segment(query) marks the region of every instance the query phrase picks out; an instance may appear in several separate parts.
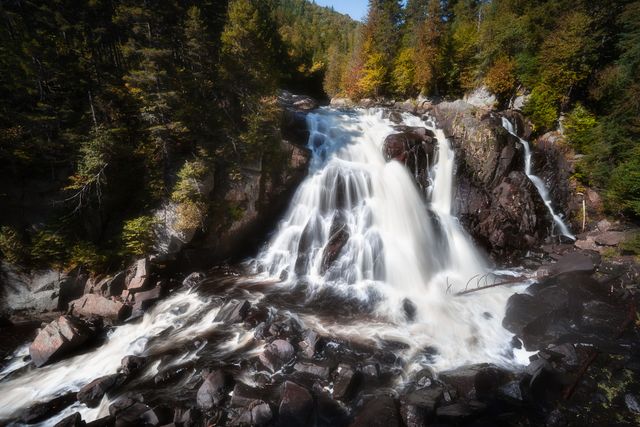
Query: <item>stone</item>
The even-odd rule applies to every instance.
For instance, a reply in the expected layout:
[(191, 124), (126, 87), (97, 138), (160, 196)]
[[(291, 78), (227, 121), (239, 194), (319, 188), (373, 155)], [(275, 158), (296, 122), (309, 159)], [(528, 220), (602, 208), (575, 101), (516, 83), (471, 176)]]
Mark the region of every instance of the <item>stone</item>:
[(224, 373), (220, 369), (208, 374), (197, 392), (197, 402), (199, 407), (205, 410), (209, 410), (220, 405), (225, 397), (226, 379)]
[(294, 365), (294, 370), (298, 372), (305, 373), (317, 377), (324, 379), (328, 379), (330, 372), (330, 368), (325, 366), (321, 366), (311, 363), (303, 362), (299, 362)]
[(109, 415), (93, 421), (86, 424), (87, 427), (114, 427), (115, 425), (115, 417), (110, 415)]
[(455, 387), (458, 392), (461, 396), (467, 396), (475, 389), (476, 381), (476, 376), (485, 369), (491, 366), (487, 364), (478, 364), (474, 365), (469, 365), (450, 370), (439, 372), (438, 379), (447, 384)]
[(261, 394), (259, 390), (251, 387), (241, 382), (236, 382), (233, 390), (231, 394), (231, 399), (230, 404), (234, 407), (247, 407), (253, 402), (261, 399)]
[(46, 325), (38, 334), (28, 349), (35, 366), (40, 367), (52, 361), (58, 360), (63, 356), (78, 348), (93, 336), (93, 332), (86, 324), (69, 316), (62, 316)]
[(314, 331), (309, 329), (304, 331), (302, 335), (302, 340), (299, 344), (300, 348), (301, 348), (302, 352), (306, 357), (311, 358), (314, 356), (319, 339), (318, 334)]
[(333, 396), (338, 399), (344, 400), (349, 398), (353, 390), (355, 373), (353, 369), (349, 366), (345, 364), (340, 364), (336, 369), (334, 375), (333, 392)]
[(134, 303), (133, 310), (146, 310), (162, 297), (162, 289), (160, 285), (158, 285), (151, 290), (138, 292), (134, 294)]
[(281, 399), (279, 407), (279, 425), (305, 426), (313, 408), (313, 399), (309, 391), (299, 385), (286, 380), (282, 387), (281, 395)]
[(230, 300), (219, 311), (214, 319), (214, 323), (221, 322), (227, 324), (231, 324), (240, 323), (244, 321), (248, 314), (251, 307), (251, 304), (247, 301)]
[(129, 376), (141, 370), (146, 364), (147, 360), (145, 357), (132, 355), (126, 355), (121, 361), (121, 370), (124, 375)]
[(334, 231), (332, 226), (332, 232), (328, 241), (323, 251), (320, 274), (325, 274), (338, 258), (342, 250), (347, 243), (350, 237), (350, 234), (345, 224), (341, 227)]
[(435, 384), (433, 387), (427, 387), (415, 390), (403, 397), (402, 402), (409, 405), (425, 409), (430, 412), (434, 411), (437, 406), (443, 398), (444, 387)]
[(181, 282), (184, 287), (191, 288), (197, 285), (205, 279), (205, 274), (201, 272), (194, 272), (190, 274)]
[(626, 239), (627, 235), (626, 233), (617, 231), (608, 231), (603, 233), (596, 236), (594, 240), (598, 245), (603, 246), (618, 246)]
[(360, 410), (358, 410), (353, 422), (350, 425), (350, 427), (369, 427), (371, 426), (400, 427), (401, 423), (396, 403), (392, 397), (384, 395), (373, 398), (366, 402)]
[(267, 345), (263, 353), (259, 357), (260, 362), (268, 369), (272, 372), (275, 372), (279, 370), (293, 358), (294, 354), (294, 348), (289, 342), (281, 339), (278, 339)]
[(86, 424), (82, 419), (80, 413), (77, 412), (63, 419), (54, 425), (54, 427), (81, 427), (86, 426)]
[(85, 404), (88, 407), (93, 408), (98, 406), (103, 397), (109, 390), (117, 387), (123, 384), (126, 378), (123, 374), (114, 374), (113, 375), (109, 375), (98, 378), (85, 385), (78, 391), (77, 396), (78, 401)]
[(446, 421), (459, 421), (469, 417), (473, 414), (472, 408), (468, 405), (462, 402), (457, 402), (450, 405), (439, 407), (436, 412), (437, 417)]
[(85, 294), (80, 298), (69, 303), (69, 309), (72, 314), (77, 316), (90, 317), (98, 316), (115, 323), (125, 319), (129, 313), (130, 308), (121, 302), (112, 300), (96, 294)]
[(239, 425), (243, 426), (247, 425), (252, 426), (261, 426), (267, 424), (272, 420), (273, 416), (272, 410), (268, 404), (261, 400), (256, 400), (249, 403), (231, 423), (233, 425)]
[(158, 417), (152, 408), (143, 403), (134, 403), (134, 404), (119, 411), (116, 417), (116, 426), (127, 426), (150, 425), (156, 426), (159, 425), (159, 421)]
[(555, 275), (572, 272), (581, 272), (590, 274), (594, 272), (596, 267), (593, 261), (593, 258), (580, 252), (571, 252), (560, 257), (557, 262), (546, 267), (548, 269), (549, 275)]
[(330, 101), (330, 106), (334, 108), (351, 108), (355, 105), (353, 101), (351, 99), (345, 98), (332, 98)]
[(46, 420), (59, 413), (76, 401), (75, 393), (67, 393), (56, 397), (46, 402), (40, 402), (33, 405), (23, 411), (19, 417), (20, 421), (27, 424), (35, 424)]
[(406, 427), (422, 427), (426, 425), (427, 421), (427, 417), (424, 409), (414, 405), (410, 405), (403, 402), (401, 402), (400, 413), (402, 419)]
[(493, 109), (497, 104), (497, 100), (494, 94), (491, 93), (487, 87), (483, 85), (483, 86), (476, 88), (471, 92), (464, 95), (464, 101), (473, 106), (482, 108)]
[(136, 262), (135, 267), (135, 273), (133, 277), (128, 281), (126, 288), (130, 291), (138, 291), (144, 289), (147, 285), (150, 273), (150, 264), (147, 258), (142, 258)]

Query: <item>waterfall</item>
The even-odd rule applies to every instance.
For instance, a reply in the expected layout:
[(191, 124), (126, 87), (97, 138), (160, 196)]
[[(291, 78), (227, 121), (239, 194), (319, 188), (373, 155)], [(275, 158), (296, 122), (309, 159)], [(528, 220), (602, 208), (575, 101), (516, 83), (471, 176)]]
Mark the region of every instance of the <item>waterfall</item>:
[[(188, 374), (172, 394), (215, 361), (215, 365), (240, 367), (240, 361), (255, 358), (265, 347), (256, 329), (242, 323), (226, 324), (215, 319), (227, 299), (246, 300), (260, 311), (295, 319), (302, 326), (343, 343), (364, 344), (392, 352), (406, 372), (417, 371), (427, 366), (440, 371), (470, 363), (491, 362), (506, 366), (526, 363), (526, 352), (510, 348), (513, 335), (501, 327), (507, 300), (516, 288), (497, 287), (461, 296), (453, 295), (468, 287), (490, 284), (491, 272), (453, 214), (455, 155), (443, 132), (432, 123), (406, 113), (402, 117), (405, 125), (425, 127), (437, 136), (436, 160), (428, 175), (433, 180), (427, 191), (420, 191), (407, 167), (396, 161), (386, 162), (381, 151), (385, 137), (396, 131), (393, 124), (379, 112), (322, 110), (307, 115), (310, 132), (309, 147), (313, 154), (309, 175), (294, 195), (288, 213), (257, 259), (249, 262), (262, 272), (252, 277), (236, 277), (232, 283), (212, 279), (201, 287), (206, 297), (196, 290), (178, 291), (156, 304), (140, 321), (115, 327), (99, 347), (37, 369), (26, 360), (27, 346), (19, 348), (0, 371), (0, 423), (36, 403), (77, 390), (97, 377), (116, 373), (122, 357), (130, 354), (146, 356), (149, 364), (129, 386), (153, 387), (155, 375), (182, 365)], [(124, 390), (108, 395), (97, 409), (76, 402), (40, 425), (50, 426), (78, 410), (86, 422), (106, 415), (109, 406)], [(250, 363), (242, 374), (250, 381)], [(402, 387), (403, 376), (397, 376), (397, 386)]]
[[(309, 146), (313, 154), (311, 174), (295, 194), (289, 211), (276, 234), (257, 260), (270, 276), (285, 277), (291, 282), (303, 277), (320, 286), (363, 285), (373, 282), (382, 282), (410, 297), (432, 288), (444, 292), (461, 291), (471, 278), (487, 273), (487, 268), (452, 213), (454, 153), (441, 130), (415, 116), (405, 114), (402, 119), (406, 125), (426, 127), (435, 133), (438, 143), (437, 159), (432, 171), (433, 183), (428, 192), (429, 200), (425, 204), (409, 171), (399, 162), (386, 162), (382, 154), (382, 146), (386, 136), (395, 132), (391, 122), (382, 118), (382, 111), (371, 113), (363, 111), (347, 113), (324, 109), (307, 116), (310, 133)], [(326, 266), (326, 252), (334, 246), (337, 233), (345, 242), (332, 266)]]
[(555, 224), (558, 228), (561, 234), (569, 239), (576, 240), (575, 236), (570, 232), (567, 226), (559, 215), (554, 212), (549, 192), (544, 183), (540, 178), (532, 173), (531, 152), (529, 142), (519, 137), (516, 133), (513, 125), (506, 117), (502, 117), (502, 126), (512, 135), (517, 138), (524, 148), (525, 154), (525, 173), (531, 182), (533, 183), (552, 217)]

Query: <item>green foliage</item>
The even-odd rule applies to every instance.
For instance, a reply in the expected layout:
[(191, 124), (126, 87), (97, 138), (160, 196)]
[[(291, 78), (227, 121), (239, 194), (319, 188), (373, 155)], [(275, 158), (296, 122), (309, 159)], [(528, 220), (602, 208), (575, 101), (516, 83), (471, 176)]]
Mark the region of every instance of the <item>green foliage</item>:
[(636, 256), (640, 255), (640, 232), (636, 232), (626, 239), (622, 243), (621, 241), (620, 247), (624, 252), (632, 254)]
[(198, 200), (202, 198), (199, 188), (199, 186), (203, 184), (204, 179), (210, 174), (210, 171), (206, 164), (203, 160), (186, 161), (178, 173), (178, 178), (171, 196), (172, 200), (177, 203)]
[(104, 254), (92, 243), (84, 241), (80, 241), (73, 246), (70, 253), (69, 266), (72, 267), (82, 266), (92, 272), (100, 272), (106, 269), (108, 261), (108, 257)]
[(524, 113), (530, 118), (537, 130), (552, 129), (555, 125), (558, 115), (558, 110), (559, 96), (550, 88), (544, 84), (538, 84), (533, 90), (524, 108)]
[(28, 260), (29, 253), (24, 241), (19, 232), (13, 228), (8, 226), (2, 226), (0, 229), (0, 253), (4, 259), (15, 265), (25, 264)]
[(52, 266), (60, 269), (67, 265), (69, 254), (69, 241), (58, 231), (44, 229), (37, 232), (31, 239), (31, 252), (30, 257), (34, 265), (39, 267)]
[(156, 241), (155, 229), (157, 222), (154, 217), (145, 215), (125, 221), (122, 232), (122, 239), (124, 243), (125, 251), (129, 254), (136, 256), (143, 256), (151, 251)]
[(613, 212), (624, 213), (633, 216), (640, 217), (640, 149), (633, 156), (616, 166), (611, 173), (606, 194), (606, 200), (608, 209)]
[(586, 109), (581, 103), (577, 103), (572, 111), (566, 115), (563, 125), (565, 131), (565, 135), (569, 143), (577, 150), (582, 153), (585, 153), (589, 146), (594, 143), (595, 128), (597, 124), (595, 115)]
[(414, 85), (415, 79), (415, 72), (414, 51), (412, 48), (404, 47), (399, 53), (394, 65), (394, 68), (392, 74), (392, 79), (395, 92), (401, 95), (411, 94), (415, 94), (415, 89)]
[(508, 99), (515, 91), (517, 82), (515, 74), (516, 65), (515, 61), (507, 57), (500, 57), (487, 72), (484, 81), (488, 88), (492, 92), (497, 96), (499, 100), (503, 102)]

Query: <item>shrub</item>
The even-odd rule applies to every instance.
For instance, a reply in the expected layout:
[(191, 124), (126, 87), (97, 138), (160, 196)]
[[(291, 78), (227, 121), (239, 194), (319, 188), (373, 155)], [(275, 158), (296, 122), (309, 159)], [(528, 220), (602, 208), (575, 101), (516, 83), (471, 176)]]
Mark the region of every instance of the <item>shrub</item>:
[(176, 210), (177, 218), (172, 227), (177, 231), (185, 235), (189, 235), (196, 231), (197, 229), (202, 227), (206, 212), (206, 205), (202, 203), (190, 201), (184, 201), (178, 205)]
[(125, 222), (123, 228), (122, 237), (124, 244), (127, 253), (137, 256), (142, 256), (148, 254), (154, 247), (156, 240), (155, 228), (157, 224), (157, 220), (151, 216), (139, 216), (141, 217), (134, 218)]
[(543, 83), (541, 83), (534, 88), (524, 108), (524, 112), (531, 120), (537, 130), (548, 130), (554, 128), (558, 115), (559, 96), (553, 92), (550, 88)]
[(507, 57), (500, 57), (488, 71), (484, 81), (487, 86), (492, 93), (496, 94), (500, 102), (504, 102), (515, 92), (517, 80), (515, 75), (516, 65), (515, 61)]
[(17, 230), (8, 226), (2, 226), (0, 229), (0, 253), (2, 257), (12, 264), (18, 265), (27, 263), (28, 258), (28, 250), (22, 238)]
[(71, 250), (70, 260), (69, 261), (70, 267), (82, 266), (93, 272), (99, 272), (104, 270), (107, 265), (108, 257), (104, 254), (93, 244), (89, 242), (82, 241), (75, 244)]
[(594, 141), (594, 133), (597, 122), (595, 116), (579, 103), (577, 103), (573, 110), (568, 114), (563, 122), (563, 126), (565, 130), (565, 134), (569, 143), (576, 149), (582, 153), (586, 152)]
[(42, 267), (47, 266), (51, 266), (57, 268), (63, 268), (67, 263), (69, 255), (69, 244), (63, 235), (56, 231), (46, 229), (37, 232), (32, 239), (31, 252), (31, 257), (36, 266)]
[(639, 152), (613, 169), (608, 185), (608, 189), (606, 193), (606, 205), (607, 209), (613, 212), (624, 213), (640, 217), (640, 159), (638, 158)]

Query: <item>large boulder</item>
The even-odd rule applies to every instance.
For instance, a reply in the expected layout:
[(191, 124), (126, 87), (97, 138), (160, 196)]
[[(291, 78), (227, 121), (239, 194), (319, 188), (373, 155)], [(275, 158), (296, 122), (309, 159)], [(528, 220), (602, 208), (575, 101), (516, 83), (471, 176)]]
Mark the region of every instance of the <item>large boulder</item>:
[(101, 377), (94, 380), (84, 386), (78, 391), (77, 398), (79, 402), (83, 403), (88, 407), (92, 408), (98, 406), (104, 395), (111, 389), (119, 386), (123, 384), (126, 377), (121, 374), (114, 374)]
[(278, 339), (269, 344), (264, 351), (259, 357), (261, 363), (272, 372), (276, 372), (280, 369), (292, 359), (294, 355), (294, 348), (290, 343), (282, 339)]
[(422, 188), (426, 188), (429, 184), (428, 179), (428, 171), (433, 164), (435, 159), (436, 143), (435, 135), (430, 130), (420, 127), (396, 126), (397, 133), (393, 133), (386, 137), (383, 146), (383, 154), (386, 161), (395, 160), (405, 165), (416, 178), (417, 182)]
[(62, 316), (46, 325), (38, 334), (28, 349), (35, 366), (40, 367), (48, 363), (59, 359), (74, 350), (76, 350), (92, 337), (93, 331), (81, 321), (68, 316)]
[(299, 385), (287, 380), (282, 386), (280, 406), (279, 407), (279, 425), (302, 426), (307, 425), (307, 420), (309, 419), (313, 408), (313, 399), (309, 391)]
[[(530, 249), (537, 246), (549, 236), (553, 221), (535, 187), (524, 173), (524, 152), (522, 144), (502, 127), (501, 116), (459, 100), (454, 102), (441, 102), (433, 108), (432, 113), (456, 150), (457, 169), (456, 173), (457, 193), (455, 210), (462, 223), (477, 243), (484, 247), (493, 257), (501, 259), (522, 256)], [(529, 137), (529, 129), (519, 112), (512, 111), (500, 113), (508, 117), (511, 122), (516, 124), (518, 134), (523, 137)], [(554, 167), (555, 163), (550, 158), (548, 167)], [(567, 182), (558, 182), (558, 186), (567, 186)]]
[(225, 397), (226, 378), (223, 372), (219, 370), (207, 374), (203, 383), (197, 391), (197, 402), (199, 407), (205, 410), (209, 410), (219, 405)]
[(69, 305), (69, 311), (76, 316), (89, 317), (100, 317), (114, 323), (125, 319), (129, 312), (129, 307), (119, 301), (112, 300), (96, 294), (85, 294), (80, 298), (71, 302)]

